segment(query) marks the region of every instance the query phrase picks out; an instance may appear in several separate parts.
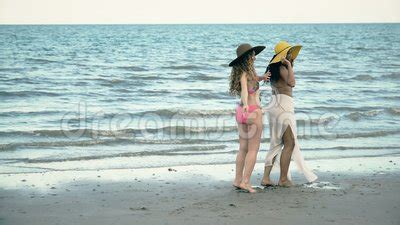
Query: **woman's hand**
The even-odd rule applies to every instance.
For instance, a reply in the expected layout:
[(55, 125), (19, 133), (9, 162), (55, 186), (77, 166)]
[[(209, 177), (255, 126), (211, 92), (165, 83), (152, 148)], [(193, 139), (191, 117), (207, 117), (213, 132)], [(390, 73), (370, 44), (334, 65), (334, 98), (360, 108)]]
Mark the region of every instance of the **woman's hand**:
[(271, 73), (269, 70), (268, 72), (263, 75), (263, 77), (262, 77), (265, 82), (269, 82), (270, 81)]
[(285, 58), (282, 58), (281, 61), (282, 64), (288, 66), (292, 67), (291, 66), (291, 62)]
[(248, 105), (243, 105), (243, 107), (242, 108), (244, 113), (247, 113), (248, 111)]

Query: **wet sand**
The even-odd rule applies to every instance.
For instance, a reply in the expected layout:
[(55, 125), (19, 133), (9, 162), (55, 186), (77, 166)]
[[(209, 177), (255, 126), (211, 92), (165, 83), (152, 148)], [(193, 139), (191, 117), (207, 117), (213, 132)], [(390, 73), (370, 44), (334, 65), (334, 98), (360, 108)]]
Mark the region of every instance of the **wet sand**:
[[(298, 224), (400, 224), (400, 172), (396, 168), (398, 162), (386, 162), (391, 168), (362, 173), (318, 171), (319, 182), (309, 185), (300, 183), (305, 181), (299, 174), (293, 174), (296, 186), (292, 188), (268, 188), (255, 194), (241, 193), (234, 190), (231, 186), (231, 179), (234, 173), (234, 164), (214, 165), (182, 166), (178, 167), (92, 171), (58, 171), (43, 173), (19, 174), (1, 174), (0, 205), (0, 224), (152, 224)], [(253, 179), (253, 184), (258, 184), (262, 175), (262, 164), (257, 164)]]

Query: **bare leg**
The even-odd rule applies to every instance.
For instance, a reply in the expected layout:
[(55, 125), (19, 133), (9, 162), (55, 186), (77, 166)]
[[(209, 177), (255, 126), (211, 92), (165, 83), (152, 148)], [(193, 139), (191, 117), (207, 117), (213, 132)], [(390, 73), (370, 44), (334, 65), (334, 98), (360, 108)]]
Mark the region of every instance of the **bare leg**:
[[(270, 176), (271, 171), (273, 166), (272, 165), (270, 166), (265, 166), (264, 169), (264, 173), (263, 178), (261, 184), (261, 185), (266, 186), (270, 185), (274, 185), (275, 184), (271, 181)], [(274, 157), (272, 164), (275, 162), (275, 158)]]
[(280, 162), (280, 170), (281, 168), (280, 174), (279, 185), (288, 187), (293, 185), (292, 184), (290, 180), (289, 180), (287, 176), (291, 158), (295, 144), (295, 139), (292, 131), (290, 125), (286, 130), (283, 135), (283, 139), (284, 147), (282, 151)]
[(248, 151), (245, 160), (245, 164), (243, 178), (240, 187), (247, 190), (252, 193), (256, 192), (251, 186), (250, 182), (250, 178), (254, 168), (257, 158), (257, 154), (259, 149), (261, 136), (262, 132), (262, 115), (261, 110), (254, 111), (256, 117), (251, 125), (248, 125), (249, 128), (248, 133)]
[(245, 124), (240, 124), (239, 122), (238, 126), (239, 132), (239, 143), (240, 145), (239, 150), (237, 154), (236, 161), (236, 172), (235, 179), (233, 183), (233, 186), (238, 187), (242, 181), (245, 159), (248, 149), (248, 136), (247, 138), (248, 126)]

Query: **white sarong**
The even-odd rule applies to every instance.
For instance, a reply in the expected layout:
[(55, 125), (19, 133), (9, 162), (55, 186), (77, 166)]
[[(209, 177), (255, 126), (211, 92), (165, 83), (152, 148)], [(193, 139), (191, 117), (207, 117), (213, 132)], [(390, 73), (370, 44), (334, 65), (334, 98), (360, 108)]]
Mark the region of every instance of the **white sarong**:
[[(283, 147), (283, 142), (282, 137), (289, 125), (295, 138), (295, 144), (292, 155), (291, 159), (295, 162), (300, 173), (303, 173), (308, 182), (312, 182), (316, 180), (317, 176), (306, 165), (298, 143), (297, 136), (297, 131), (296, 120), (294, 112), (294, 103), (293, 98), (287, 95), (283, 94), (276, 94), (278, 95), (273, 95), (270, 104), (263, 110), (268, 113), (270, 133), (270, 149), (266, 157), (265, 166), (271, 166), (279, 168), (280, 161), (280, 157)], [(290, 172), (288, 172), (288, 178), (291, 180)]]

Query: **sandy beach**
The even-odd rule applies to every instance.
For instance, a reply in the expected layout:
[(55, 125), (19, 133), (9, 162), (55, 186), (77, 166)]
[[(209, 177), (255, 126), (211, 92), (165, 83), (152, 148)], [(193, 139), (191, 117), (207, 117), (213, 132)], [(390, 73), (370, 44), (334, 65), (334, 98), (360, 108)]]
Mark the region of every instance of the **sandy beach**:
[[(0, 104), (0, 225), (109, 224), (241, 224), (372, 224), (377, 225), (400, 224), (400, 144), (400, 85), (399, 46), (400, 24), (352, 24), (154, 24), (74, 25), (67, 23), (62, 25), (7, 25), (1, 26)], [(230, 61), (237, 57), (236, 48), (240, 43), (267, 46), (257, 57), (254, 70), (261, 76), (275, 51), (275, 45), (281, 40), (304, 46), (295, 62), (296, 84), (294, 93), (298, 141), (307, 164), (319, 176), (318, 183), (304, 185), (306, 179), (300, 174), (292, 173), (295, 187), (260, 190), (255, 194), (240, 193), (233, 189), (235, 161), (239, 145), (235, 109), (239, 100), (229, 94)], [(258, 186), (263, 174), (264, 162), (271, 143), (270, 123), (265, 112), (260, 147), (251, 183)], [(260, 85), (261, 106), (266, 109), (272, 99), (272, 87), (263, 81)], [(273, 171), (273, 177), (276, 182), (279, 171)]]
[[(190, 3), (179, 0), (122, 1), (115, 0), (55, 1), (0, 0), (0, 225), (261, 225), (400, 225), (400, 12), (400, 0), (374, 1), (264, 1), (242, 2), (204, 0)], [(293, 188), (273, 186), (266, 188), (260, 187), (265, 165), (279, 166), (283, 171), (272, 170), (271, 180), (285, 185), (289, 159)], [(239, 171), (235, 183), (252, 191), (248, 181), (258, 193), (248, 193), (233, 187), (236, 163)], [(241, 180), (240, 175), (242, 162), (246, 165)]]
[[(275, 224), (399, 224), (400, 198), (399, 194), (400, 186), (399, 158), (392, 159), (381, 157), (377, 159), (352, 159), (352, 164), (347, 160), (337, 159), (338, 170), (333, 173), (323, 160), (316, 161), (312, 163), (322, 165), (318, 167), (319, 182), (312, 184), (301, 184), (305, 182), (299, 174), (293, 174), (296, 186), (292, 188), (270, 188), (263, 190), (259, 189), (257, 194), (239, 193), (230, 186), (234, 171), (234, 164), (185, 166), (137, 169), (122, 169), (91, 171), (59, 171), (40, 173), (2, 174), (0, 194), (0, 224), (153, 224)], [(262, 174), (263, 163), (257, 163), (253, 183), (258, 185)], [(362, 169), (375, 160), (376, 163), (367, 170)]]

